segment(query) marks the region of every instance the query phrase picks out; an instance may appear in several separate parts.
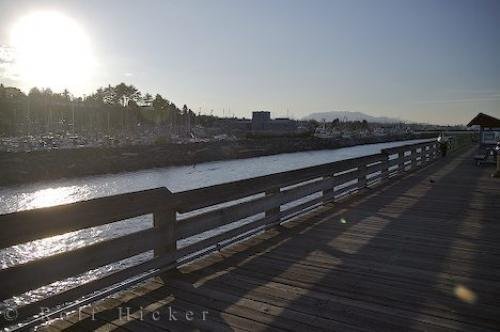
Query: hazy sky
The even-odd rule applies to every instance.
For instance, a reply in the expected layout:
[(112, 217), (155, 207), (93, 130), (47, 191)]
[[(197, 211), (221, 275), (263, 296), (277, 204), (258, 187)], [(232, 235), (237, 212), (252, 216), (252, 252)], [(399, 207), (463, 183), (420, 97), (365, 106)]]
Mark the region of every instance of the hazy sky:
[[(300, 118), (310, 113), (337, 110), (361, 111), (371, 115), (398, 117), (406, 120), (439, 123), (465, 123), (479, 111), (500, 116), (500, 1), (474, 0), (356, 1), (280, 1), (274, 0), (250, 1), (41, 1), (0, 0), (0, 46), (6, 50), (13, 46), (9, 36), (18, 18), (33, 12), (50, 10), (59, 12), (76, 21), (88, 36), (96, 62), (91, 78), (77, 94), (86, 93), (104, 85), (124, 82), (136, 85), (141, 91), (158, 92), (178, 105), (186, 104), (194, 110), (222, 115), (222, 109), (239, 116), (249, 116), (252, 110), (271, 110), (274, 116), (290, 116)], [(6, 68), (14, 61), (3, 59), (0, 49), (0, 82), (27, 88), (20, 78), (8, 74)]]

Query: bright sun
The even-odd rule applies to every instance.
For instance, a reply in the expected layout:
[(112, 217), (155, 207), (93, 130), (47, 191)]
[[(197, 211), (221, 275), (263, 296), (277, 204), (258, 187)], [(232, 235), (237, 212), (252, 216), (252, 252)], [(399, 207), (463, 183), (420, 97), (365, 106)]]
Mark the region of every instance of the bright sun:
[(65, 88), (77, 90), (84, 89), (94, 71), (95, 63), (89, 39), (85, 32), (76, 21), (58, 12), (50, 11), (34, 12), (19, 19), (11, 29), (11, 44), (14, 50), (15, 64), (15, 71), (25, 86), (49, 87), (54, 90), (61, 90)]

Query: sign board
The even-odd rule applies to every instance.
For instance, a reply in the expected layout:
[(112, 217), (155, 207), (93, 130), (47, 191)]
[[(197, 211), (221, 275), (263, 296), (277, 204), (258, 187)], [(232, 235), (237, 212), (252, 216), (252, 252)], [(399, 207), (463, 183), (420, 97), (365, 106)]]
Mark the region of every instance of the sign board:
[(482, 135), (481, 140), (482, 144), (496, 144), (500, 139), (500, 128), (495, 128), (497, 129), (485, 130), (482, 133)]

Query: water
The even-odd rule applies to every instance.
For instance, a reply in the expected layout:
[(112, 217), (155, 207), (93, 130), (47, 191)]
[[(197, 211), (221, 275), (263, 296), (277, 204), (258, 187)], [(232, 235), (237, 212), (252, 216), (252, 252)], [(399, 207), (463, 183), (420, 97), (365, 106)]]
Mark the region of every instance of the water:
[[(408, 141), (363, 145), (338, 149), (291, 153), (243, 159), (211, 162), (188, 166), (180, 166), (106, 175), (84, 177), (80, 178), (36, 183), (0, 188), (0, 214), (67, 203), (116, 194), (165, 186), (175, 192), (300, 168), (351, 158), (379, 153), (381, 149), (407, 144), (417, 143), (428, 140), (414, 140)], [(151, 227), (152, 223), (152, 216), (144, 216), (116, 223), (70, 233), (50, 238), (19, 245), (0, 251), (0, 263), (3, 268), (73, 249), (104, 240)], [(73, 278), (44, 287), (14, 299), (14, 303), (19, 304), (30, 302), (60, 291), (76, 284), (100, 277), (116, 269), (136, 264), (151, 256), (149, 252)], [(181, 246), (191, 242), (188, 238)]]

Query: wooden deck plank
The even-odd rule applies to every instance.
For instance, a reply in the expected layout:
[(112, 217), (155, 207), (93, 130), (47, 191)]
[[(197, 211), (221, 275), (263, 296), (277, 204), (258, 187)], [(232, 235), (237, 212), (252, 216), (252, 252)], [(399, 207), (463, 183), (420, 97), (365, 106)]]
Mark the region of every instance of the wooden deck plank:
[[(316, 289), (327, 294), (333, 294), (361, 301), (367, 304), (390, 305), (392, 310), (396, 309), (408, 312), (412, 310), (415, 302), (424, 303), (427, 297), (432, 296), (433, 301), (425, 305), (422, 311), (432, 315), (446, 315), (448, 309), (451, 305), (455, 306), (454, 310), (463, 310), (468, 316), (475, 314), (482, 318), (486, 314), (495, 315), (497, 306), (488, 308), (484, 305), (479, 310), (474, 310), (463, 304), (455, 302), (449, 300), (448, 291), (445, 295), (428, 288), (420, 290), (407, 287), (411, 285), (389, 281), (382, 282), (373, 276), (368, 275), (363, 278), (351, 272), (346, 276), (341, 276), (338, 272), (335, 278), (323, 281), (319, 286), (316, 281), (324, 275), (309, 266), (303, 266), (285, 271), (271, 263), (269, 264), (261, 264), (261, 269), (256, 269), (249, 266), (239, 269), (233, 269), (230, 273), (241, 275), (247, 275), (268, 280), (272, 278), (273, 281), (288, 285), (292, 285), (308, 289)], [(218, 272), (209, 268), (205, 268), (207, 272)]]
[[(366, 190), (362, 194), (337, 203), (328, 203), (287, 223), (186, 265), (175, 271), (128, 290), (112, 299), (103, 300), (101, 305), (112, 308), (125, 304), (134, 307), (144, 307), (149, 314), (157, 308), (164, 311), (170, 306), (183, 310), (209, 310), (209, 320), (173, 322), (145, 320), (137, 322), (119, 322), (104, 314), (97, 315), (102, 325), (138, 331), (148, 326), (156, 329), (185, 330), (335, 330), (372, 331), (403, 330), (442, 331), (454, 330), (473, 331), (495, 331), (500, 325), (500, 227), (497, 204), (500, 200), (500, 181), (489, 176), (491, 169), (475, 167), (471, 161), (474, 150), (469, 150), (460, 155), (445, 158), (422, 169), (391, 180), (388, 184)], [(46, 329), (62, 328), (71, 331), (82, 327), (74, 319), (70, 322), (49, 324)]]
[[(404, 328), (404, 318), (406, 314), (401, 310), (388, 310), (380, 306), (374, 310), (373, 305), (368, 306), (363, 303), (348, 298), (336, 296), (323, 292), (311, 292), (308, 287), (299, 287), (274, 281), (272, 286), (265, 280), (254, 275), (238, 274), (232, 271), (237, 279), (226, 278), (218, 284), (211, 284), (210, 288), (239, 295), (252, 300), (282, 307), (286, 310), (305, 313), (309, 315), (323, 318), (332, 321), (332, 317), (338, 320), (330, 324), (331, 329), (345, 330), (347, 327), (338, 324), (355, 324), (358, 329), (374, 326), (380, 329), (391, 330), (399, 330)], [(423, 330), (438, 329), (439, 325), (435, 325), (431, 322), (422, 319), (415, 323)], [(293, 294), (302, 296), (301, 303), (295, 303)]]

